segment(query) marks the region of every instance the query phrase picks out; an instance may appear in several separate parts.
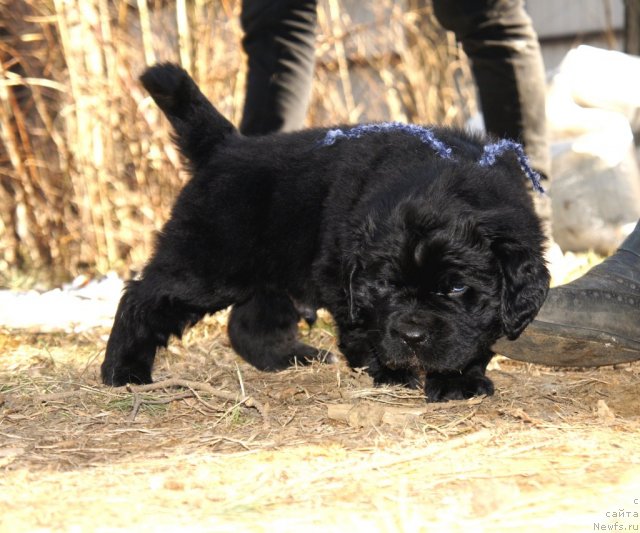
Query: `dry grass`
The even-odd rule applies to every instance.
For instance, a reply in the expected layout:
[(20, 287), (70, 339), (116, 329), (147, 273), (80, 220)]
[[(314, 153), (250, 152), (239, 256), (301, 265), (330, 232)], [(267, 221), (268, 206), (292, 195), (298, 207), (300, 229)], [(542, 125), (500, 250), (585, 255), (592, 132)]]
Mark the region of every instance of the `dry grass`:
[[(241, 362), (227, 346), (224, 315), (214, 316), (160, 355), (155, 374), (160, 383), (149, 390), (108, 389), (98, 384), (97, 371), (106, 337), (97, 333), (71, 338), (60, 335), (0, 335), (0, 469), (0, 530), (134, 528), (154, 530), (285, 531), (299, 530), (342, 531), (355, 527), (376, 531), (519, 529), (593, 530), (593, 523), (639, 525), (638, 517), (611, 518), (611, 511), (640, 511), (636, 502), (640, 489), (640, 402), (640, 366), (558, 371), (498, 358), (489, 372), (498, 387), (495, 397), (428, 405), (418, 393), (399, 388), (373, 388), (369, 378), (342, 365), (300, 366), (278, 374), (262, 373)], [(325, 322), (310, 332), (313, 344), (335, 350), (331, 325)]]
[[(154, 233), (166, 219), (174, 197), (184, 181), (178, 156), (169, 141), (168, 126), (136, 80), (144, 65), (162, 60), (181, 61), (223, 113), (238, 124), (244, 96), (245, 62), (240, 48), (239, 1), (220, 1), (94, 0), (0, 0), (0, 237), (0, 276), (15, 279), (15, 272), (34, 272), (36, 278), (61, 278), (87, 269), (100, 272), (115, 268), (121, 272), (140, 267), (152, 249)], [(434, 25), (429, 5), (415, 0), (403, 11), (398, 0), (376, 3), (371, 12), (355, 1), (326, 0), (319, 5), (318, 70), (308, 122), (314, 125), (385, 119), (462, 124), (475, 104), (468, 68), (455, 43)]]

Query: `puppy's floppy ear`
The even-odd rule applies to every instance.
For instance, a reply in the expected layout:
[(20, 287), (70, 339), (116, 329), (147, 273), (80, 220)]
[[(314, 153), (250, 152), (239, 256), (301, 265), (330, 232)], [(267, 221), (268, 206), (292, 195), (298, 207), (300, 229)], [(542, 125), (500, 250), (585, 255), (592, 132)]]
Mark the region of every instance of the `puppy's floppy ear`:
[(545, 300), (548, 290), (550, 277), (539, 246), (529, 246), (525, 243), (512, 240), (497, 239), (491, 247), (499, 260), (502, 272), (501, 314), (503, 325), (503, 331), (509, 340), (515, 340), (525, 328), (534, 318)]

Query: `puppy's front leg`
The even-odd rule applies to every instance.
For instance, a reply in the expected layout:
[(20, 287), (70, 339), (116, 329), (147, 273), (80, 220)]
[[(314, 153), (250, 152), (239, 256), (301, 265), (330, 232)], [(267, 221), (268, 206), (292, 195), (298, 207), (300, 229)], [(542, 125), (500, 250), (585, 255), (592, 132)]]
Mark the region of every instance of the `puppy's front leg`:
[(425, 393), (428, 401), (433, 402), (442, 402), (450, 400), (456, 400), (467, 399), (476, 396), (485, 395), (489, 396), (494, 394), (494, 387), (493, 383), (485, 374), (486, 368), (488, 363), (493, 356), (493, 352), (487, 350), (487, 353), (472, 362), (461, 372), (428, 372), (425, 382)]

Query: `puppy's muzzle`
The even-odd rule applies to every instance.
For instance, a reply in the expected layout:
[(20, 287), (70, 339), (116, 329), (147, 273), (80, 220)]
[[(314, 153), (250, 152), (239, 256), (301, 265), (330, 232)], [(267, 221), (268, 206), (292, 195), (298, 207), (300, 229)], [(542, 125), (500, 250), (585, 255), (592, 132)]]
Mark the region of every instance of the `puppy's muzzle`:
[(401, 340), (405, 344), (412, 349), (415, 349), (429, 341), (429, 335), (424, 322), (418, 319), (413, 314), (405, 313), (402, 314), (398, 313), (393, 316), (392, 314), (388, 330), (389, 335)]
[(410, 323), (399, 323), (391, 327), (391, 334), (398, 337), (410, 347), (416, 347), (428, 340), (428, 336), (427, 332), (421, 325)]
[(430, 341), (430, 336), (425, 326), (417, 321), (412, 316), (400, 316), (390, 322), (387, 332), (387, 341), (382, 344), (386, 348), (382, 358), (384, 364), (390, 368), (394, 369), (399, 368), (411, 368), (420, 366), (418, 354)]

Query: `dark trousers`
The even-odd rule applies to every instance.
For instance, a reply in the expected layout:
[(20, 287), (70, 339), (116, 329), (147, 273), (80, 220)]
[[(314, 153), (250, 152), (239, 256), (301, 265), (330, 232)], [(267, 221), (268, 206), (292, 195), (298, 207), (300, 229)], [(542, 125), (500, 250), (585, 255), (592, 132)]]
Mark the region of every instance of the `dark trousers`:
[[(524, 5), (524, 0), (433, 0), (435, 15), (445, 28), (454, 32), (470, 60), (477, 85), (487, 131), (497, 136), (518, 140), (523, 143), (534, 168), (548, 177), (550, 168), (545, 113), (545, 74), (538, 39)], [(245, 34), (243, 45), (248, 57), (248, 82), (241, 131), (249, 136), (275, 131), (292, 131), (302, 127), (309, 101), (313, 74), (317, 0), (242, 0), (242, 24)]]
[(314, 63), (317, 0), (242, 0), (241, 24), (244, 31), (243, 46), (248, 58), (248, 74), (246, 96), (240, 128), (241, 132), (248, 135), (258, 135), (276, 131), (290, 131), (300, 129), (303, 125), (310, 98)]

